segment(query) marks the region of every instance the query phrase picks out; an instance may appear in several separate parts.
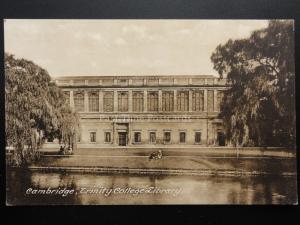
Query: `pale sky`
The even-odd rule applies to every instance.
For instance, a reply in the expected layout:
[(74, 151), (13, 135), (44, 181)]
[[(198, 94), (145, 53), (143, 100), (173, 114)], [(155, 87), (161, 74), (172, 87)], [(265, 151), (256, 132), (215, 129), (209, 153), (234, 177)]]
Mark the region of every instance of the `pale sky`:
[(230, 39), (237, 39), (249, 37), (252, 31), (266, 27), (268, 23), (266, 20), (27, 20), (15, 20), (9, 19), (4, 22), (5, 51), (13, 54), (18, 58), (25, 58), (34, 62), (48, 71), (52, 77), (63, 76), (134, 75), (217, 75), (210, 60), (210, 56), (218, 44), (224, 44)]

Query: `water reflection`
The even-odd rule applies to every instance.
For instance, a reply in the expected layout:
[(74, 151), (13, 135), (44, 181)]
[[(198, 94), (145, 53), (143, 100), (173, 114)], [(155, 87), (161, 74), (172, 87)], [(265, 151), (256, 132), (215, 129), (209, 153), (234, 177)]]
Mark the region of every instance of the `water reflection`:
[[(206, 177), (202, 176), (145, 176), (123, 175), (115, 174), (105, 175), (70, 173), (48, 173), (40, 172), (8, 171), (7, 176), (7, 203), (10, 205), (20, 204), (24, 205), (39, 204), (141, 204), (293, 204), (297, 202), (296, 189), (296, 177), (232, 177), (210, 176)], [(27, 188), (38, 189), (75, 189), (74, 194), (68, 195), (65, 198), (58, 194), (26, 194)], [(104, 192), (104, 190), (121, 188), (122, 190), (141, 189), (151, 187), (155, 188), (158, 190), (168, 190), (172, 189), (174, 192), (144, 193), (137, 194), (131, 193), (124, 193)], [(81, 188), (85, 188), (89, 190), (103, 191), (103, 193), (80, 193)], [(179, 189), (180, 193), (175, 191)]]

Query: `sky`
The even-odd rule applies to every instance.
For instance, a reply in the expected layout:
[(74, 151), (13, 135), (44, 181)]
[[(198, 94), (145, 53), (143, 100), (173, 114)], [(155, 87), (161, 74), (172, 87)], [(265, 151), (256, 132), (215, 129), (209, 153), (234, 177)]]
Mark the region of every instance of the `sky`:
[(230, 39), (238, 39), (250, 37), (251, 31), (267, 27), (269, 21), (263, 20), (35, 20), (6, 19), (4, 23), (4, 31), (5, 51), (12, 54), (17, 58), (23, 58), (31, 60), (48, 71), (51, 77), (66, 76), (96, 76), (103, 75), (108, 76), (139, 75), (218, 75), (214, 69), (210, 59), (211, 54), (219, 44), (224, 44)]

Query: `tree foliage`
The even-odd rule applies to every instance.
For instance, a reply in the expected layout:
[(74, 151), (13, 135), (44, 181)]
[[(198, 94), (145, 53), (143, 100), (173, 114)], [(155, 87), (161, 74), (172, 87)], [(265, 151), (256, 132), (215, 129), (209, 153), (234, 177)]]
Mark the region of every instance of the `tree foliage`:
[(270, 20), (267, 28), (255, 31), (251, 34), (250, 38), (238, 40), (229, 40), (226, 44), (217, 46), (211, 57), (214, 67), (218, 72), (221, 78), (226, 77), (231, 88), (226, 91), (221, 106), (221, 112), (220, 116), (224, 119), (225, 126), (227, 130), (227, 137), (235, 144), (247, 146), (295, 146), (295, 82), (294, 47), (294, 31), (293, 22), (288, 20)]
[(15, 59), (13, 55), (5, 53), (5, 124), (6, 146), (15, 147), (14, 156), (14, 164), (18, 166), (33, 160), (45, 139), (49, 137), (58, 138), (63, 142), (67, 143), (78, 129), (78, 117), (70, 108), (63, 93), (51, 79), (47, 71), (30, 61), (23, 59)]

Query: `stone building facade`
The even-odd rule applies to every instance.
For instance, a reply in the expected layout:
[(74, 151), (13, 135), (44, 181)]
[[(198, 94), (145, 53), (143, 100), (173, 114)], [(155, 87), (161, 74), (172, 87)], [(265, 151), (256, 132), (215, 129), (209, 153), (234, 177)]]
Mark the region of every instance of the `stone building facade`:
[(77, 147), (83, 147), (132, 146), (192, 146), (226, 145), (224, 129), (221, 121), (218, 117), (223, 91), (227, 89), (226, 79), (220, 79), (213, 76), (191, 75), (183, 76), (126, 76), (60, 77), (55, 80), (58, 86), (62, 88), (72, 108), (79, 113), (81, 129), (77, 137)]

